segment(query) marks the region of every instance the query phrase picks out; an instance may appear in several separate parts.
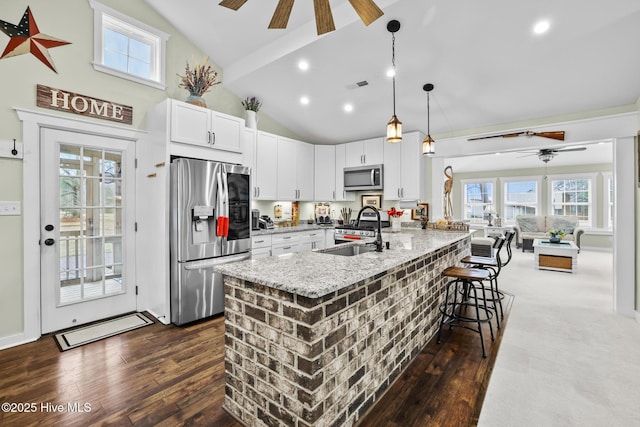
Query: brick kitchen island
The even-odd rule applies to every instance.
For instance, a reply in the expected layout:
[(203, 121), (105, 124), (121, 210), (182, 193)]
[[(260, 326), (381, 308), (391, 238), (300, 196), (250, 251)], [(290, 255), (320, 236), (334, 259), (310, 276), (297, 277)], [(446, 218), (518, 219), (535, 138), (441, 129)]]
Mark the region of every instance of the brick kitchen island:
[(383, 233), (383, 241), (390, 241), (390, 249), (353, 256), (340, 256), (321, 252), (299, 253), (229, 264), (216, 268), (224, 275), (225, 297), (225, 346), (226, 392), (224, 408), (246, 426), (353, 426), (380, 397), (436, 333), (440, 317), (438, 308), (444, 297), (446, 280), (440, 275), (442, 271), (470, 253), (469, 234), (434, 230), (404, 229), (402, 233)]

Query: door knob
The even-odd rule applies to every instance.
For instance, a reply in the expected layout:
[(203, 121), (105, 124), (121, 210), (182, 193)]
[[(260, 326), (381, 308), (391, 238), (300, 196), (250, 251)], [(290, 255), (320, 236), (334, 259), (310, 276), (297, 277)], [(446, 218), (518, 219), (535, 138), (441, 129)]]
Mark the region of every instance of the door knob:
[(46, 231), (52, 231), (54, 230), (54, 226), (51, 224), (49, 224), (44, 227)]
[(46, 246), (52, 246), (55, 242), (55, 240), (51, 238), (47, 238), (44, 242)]

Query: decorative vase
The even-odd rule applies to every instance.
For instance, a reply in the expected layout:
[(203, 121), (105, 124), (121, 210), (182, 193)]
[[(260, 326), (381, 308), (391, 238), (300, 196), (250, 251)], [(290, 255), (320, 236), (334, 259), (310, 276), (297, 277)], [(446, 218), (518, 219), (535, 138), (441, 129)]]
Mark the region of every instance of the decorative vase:
[(258, 119), (257, 116), (257, 112), (252, 110), (246, 110), (247, 119), (246, 122), (246, 126), (249, 128), (253, 129), (257, 129), (257, 123)]
[(392, 217), (391, 220), (391, 227), (392, 231), (400, 231), (401, 227), (401, 218), (399, 217)]
[(550, 243), (560, 243), (561, 239), (561, 237), (557, 235), (550, 235), (549, 240)]
[(186, 98), (185, 102), (203, 107), (207, 107), (205, 100), (199, 95), (195, 93), (190, 93), (190, 95)]

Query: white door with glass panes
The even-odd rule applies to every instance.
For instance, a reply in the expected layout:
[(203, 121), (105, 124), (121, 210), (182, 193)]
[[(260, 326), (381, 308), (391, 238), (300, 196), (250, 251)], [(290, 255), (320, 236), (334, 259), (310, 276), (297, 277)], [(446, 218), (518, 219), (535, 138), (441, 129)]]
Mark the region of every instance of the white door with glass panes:
[(41, 270), (41, 322), (42, 334), (118, 315), (136, 310), (136, 295), (134, 261), (134, 235), (135, 143), (127, 140), (43, 128), (41, 138), (41, 222), (40, 226)]

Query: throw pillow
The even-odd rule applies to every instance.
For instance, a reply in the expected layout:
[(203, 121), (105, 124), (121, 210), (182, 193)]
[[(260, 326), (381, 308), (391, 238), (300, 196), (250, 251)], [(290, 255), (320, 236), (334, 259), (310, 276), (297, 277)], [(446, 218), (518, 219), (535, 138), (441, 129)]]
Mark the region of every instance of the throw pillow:
[(551, 216), (547, 218), (549, 224), (548, 227), (549, 229), (560, 230), (567, 234), (572, 234), (579, 223), (574, 220), (569, 219), (565, 218), (560, 218)]
[(537, 232), (538, 230), (536, 219), (535, 217), (522, 217), (517, 219), (518, 224), (522, 232)]

